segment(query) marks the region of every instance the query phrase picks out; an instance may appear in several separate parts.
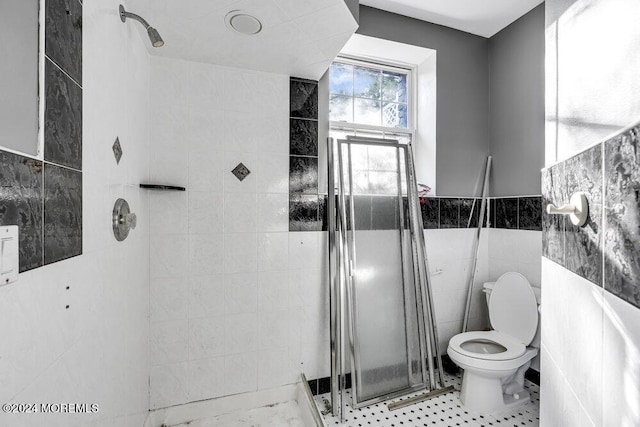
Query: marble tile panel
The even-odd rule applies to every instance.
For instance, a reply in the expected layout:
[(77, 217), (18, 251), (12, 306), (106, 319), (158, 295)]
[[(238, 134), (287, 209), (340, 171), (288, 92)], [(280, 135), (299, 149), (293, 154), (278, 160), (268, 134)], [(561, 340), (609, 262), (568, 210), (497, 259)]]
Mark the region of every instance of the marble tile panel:
[(77, 171), (45, 163), (44, 173), (44, 263), (48, 264), (82, 254), (82, 173)]
[(314, 120), (296, 119), (290, 119), (290, 155), (314, 156), (318, 156), (318, 122)]
[(494, 199), (495, 207), (495, 228), (516, 229), (518, 228), (518, 198), (498, 198)]
[(456, 198), (441, 198), (439, 212), (440, 228), (459, 228), (459, 212), (460, 200)]
[(321, 220), (321, 231), (328, 231), (328, 207), (329, 209), (328, 200), (328, 195), (319, 195), (318, 216), (320, 222)]
[(428, 197), (420, 199), (422, 216), (423, 221), (423, 225), (425, 229), (435, 229), (439, 228), (439, 211), (440, 199), (432, 197)]
[(298, 79), (292, 78), (290, 81), (290, 117), (296, 117), (312, 119), (318, 119), (318, 83), (310, 80)]
[(302, 157), (290, 156), (290, 175), (289, 179), (290, 189), (290, 193), (318, 193), (318, 159), (313, 157)]
[(314, 195), (297, 195), (293, 194), (290, 196), (289, 211), (289, 231), (319, 231), (322, 225), (319, 220), (318, 213), (318, 196)]
[(460, 200), (460, 222), (459, 224), (460, 228), (476, 228), (478, 225), (479, 214), (481, 205), (481, 199), (465, 198)]
[(6, 152), (0, 151), (0, 225), (19, 225), (19, 267), (20, 273), (43, 265), (43, 237), (42, 228), (43, 214), (42, 209), (43, 187), (43, 166), (42, 162)]
[(568, 203), (572, 195), (577, 192), (586, 192), (589, 205), (589, 215), (588, 222), (582, 227), (575, 226), (568, 217), (565, 217), (565, 257), (564, 266), (571, 271), (602, 287), (602, 202), (602, 145), (600, 144), (567, 160), (564, 165), (564, 173), (566, 182), (564, 193), (564, 202)]
[[(543, 243), (542, 252), (543, 256), (561, 265), (564, 265), (565, 229), (565, 217), (561, 215), (550, 215), (545, 212), (542, 217), (542, 236)], [(542, 174), (542, 206), (544, 210), (549, 203), (559, 206), (565, 203), (564, 198), (565, 179), (564, 172), (564, 162), (556, 165), (544, 170)]]
[(82, 169), (82, 90), (53, 64), (45, 59), (45, 116), (44, 121), (44, 160), (77, 169)]
[(535, 230), (540, 231), (542, 227), (542, 204), (541, 197), (523, 197), (518, 199), (518, 204), (519, 220), (518, 218), (519, 229), (528, 230)]
[(606, 234), (604, 240), (605, 255), (604, 266), (604, 289), (619, 297), (633, 305), (640, 308), (640, 242), (640, 127), (636, 127), (604, 143), (604, 159), (606, 194), (605, 207)]
[(47, 55), (77, 82), (82, 85), (82, 32), (83, 8), (81, 2), (74, 0), (47, 0), (45, 3), (45, 50)]

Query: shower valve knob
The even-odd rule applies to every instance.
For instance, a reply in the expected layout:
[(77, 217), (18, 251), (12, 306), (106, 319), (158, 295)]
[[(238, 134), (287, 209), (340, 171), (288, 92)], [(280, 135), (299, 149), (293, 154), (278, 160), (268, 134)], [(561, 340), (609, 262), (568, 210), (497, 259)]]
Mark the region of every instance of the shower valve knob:
[(128, 235), (130, 230), (136, 228), (137, 224), (137, 215), (131, 212), (128, 203), (123, 199), (118, 199), (115, 204), (112, 215), (112, 225), (115, 238), (119, 241), (125, 240)]
[(131, 213), (124, 215), (121, 220), (122, 223), (128, 227), (132, 229), (135, 229), (137, 225), (137, 215), (134, 213)]

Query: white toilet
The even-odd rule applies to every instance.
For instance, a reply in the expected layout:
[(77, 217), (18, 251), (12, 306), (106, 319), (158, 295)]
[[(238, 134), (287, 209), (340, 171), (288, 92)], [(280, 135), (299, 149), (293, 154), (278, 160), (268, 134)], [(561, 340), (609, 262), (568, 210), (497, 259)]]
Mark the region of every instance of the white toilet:
[(488, 305), (491, 324), (494, 330), (469, 332), (458, 334), (450, 340), (447, 352), (451, 359), (464, 371), (460, 399), (468, 409), (482, 413), (490, 414), (514, 408), (529, 401), (529, 394), (524, 387), (524, 375), (534, 357), (538, 354), (539, 338), (538, 330), (539, 318), (538, 306), (539, 298), (526, 278), (518, 273), (511, 272), (503, 274), (495, 283), (487, 283), (484, 290), (488, 293)]

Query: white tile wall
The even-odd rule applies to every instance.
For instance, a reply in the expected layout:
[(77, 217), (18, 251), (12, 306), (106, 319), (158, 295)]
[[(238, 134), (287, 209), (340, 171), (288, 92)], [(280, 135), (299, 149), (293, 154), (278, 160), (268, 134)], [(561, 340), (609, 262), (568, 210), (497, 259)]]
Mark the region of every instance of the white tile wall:
[(589, 282), (547, 259), (543, 257), (542, 264), (543, 303), (542, 308), (542, 356), (541, 371), (545, 382), (542, 386), (541, 403), (541, 421), (548, 420), (554, 425), (578, 426), (583, 425), (602, 425), (603, 397), (603, 290)]
[[(0, 426), (107, 426), (142, 425), (148, 410), (149, 340), (149, 239), (148, 194), (138, 188), (138, 184), (149, 179), (148, 156), (150, 144), (149, 107), (149, 58), (137, 28), (123, 25), (117, 18), (118, 1), (105, 0), (100, 2), (84, 2), (83, 80), (83, 223), (83, 255), (21, 274), (17, 283), (0, 288), (0, 321), (3, 326), (3, 343), (0, 347), (0, 398), (1, 402), (58, 402), (97, 403), (101, 410), (95, 415), (68, 414), (26, 414), (22, 416), (0, 413)], [(125, 242), (116, 242), (111, 231), (111, 213), (117, 197), (124, 197), (138, 216), (138, 226)], [(163, 290), (154, 302), (154, 317), (162, 321), (178, 316), (180, 307), (167, 307), (165, 284), (155, 284)], [(125, 153), (118, 166), (115, 161), (111, 148), (118, 135)]]
[[(542, 368), (544, 381), (541, 402), (541, 421), (550, 420), (549, 425), (559, 425), (632, 426), (640, 424), (640, 410), (637, 403), (640, 398), (640, 366), (637, 361), (640, 356), (640, 336), (635, 326), (640, 322), (640, 310), (599, 287), (544, 258), (542, 279), (544, 299), (543, 310), (543, 350)], [(566, 420), (564, 424), (558, 421), (553, 424), (551, 420)]]
[[(151, 374), (151, 407), (156, 408), (225, 395), (258, 390), (295, 382), (302, 369), (311, 378), (328, 375), (328, 295), (321, 292), (321, 251), (326, 250), (321, 232), (288, 233), (289, 76), (285, 76), (172, 60), (153, 58), (152, 63), (152, 99), (161, 113), (154, 117), (152, 135), (156, 144), (150, 168), (152, 178), (162, 182), (187, 186), (186, 193), (156, 193), (151, 204), (151, 270), (154, 278), (150, 297), (152, 304), (150, 349), (155, 365)], [(252, 173), (241, 182), (229, 172), (241, 161)], [(165, 391), (159, 389), (172, 380), (177, 381)], [(176, 350), (168, 356), (168, 348)]]
[(506, 272), (515, 271), (524, 275), (529, 281), (531, 285), (539, 288), (541, 284), (542, 231), (499, 229), (490, 229), (489, 234), (489, 276), (494, 280), (498, 278)]
[[(472, 229), (439, 229), (437, 230), (425, 230), (425, 236), (427, 247), (427, 253), (431, 275), (435, 310), (441, 351), (445, 354), (450, 339), (461, 331), (465, 305), (467, 288), (473, 256), (472, 251), (476, 230)], [(488, 235), (492, 230), (483, 230), (480, 242), (469, 323), (469, 330), (482, 330), (487, 324), (485, 296), (481, 291), (482, 284), (489, 279), (488, 272), (488, 264), (489, 242)]]

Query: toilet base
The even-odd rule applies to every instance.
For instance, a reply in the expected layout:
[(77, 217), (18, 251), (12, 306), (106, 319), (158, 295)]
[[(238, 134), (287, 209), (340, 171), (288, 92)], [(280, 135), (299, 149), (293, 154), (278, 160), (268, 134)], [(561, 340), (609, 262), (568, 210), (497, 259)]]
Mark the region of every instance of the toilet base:
[(527, 390), (523, 390), (513, 394), (503, 394), (503, 388), (501, 378), (497, 377), (489, 377), (485, 375), (479, 375), (469, 370), (464, 370), (462, 385), (460, 393), (460, 399), (463, 405), (470, 410), (485, 414), (492, 414), (506, 411), (525, 404), (530, 401), (530, 396)]

